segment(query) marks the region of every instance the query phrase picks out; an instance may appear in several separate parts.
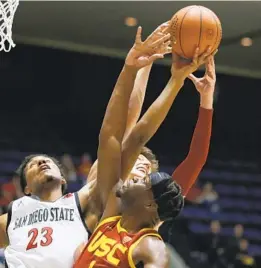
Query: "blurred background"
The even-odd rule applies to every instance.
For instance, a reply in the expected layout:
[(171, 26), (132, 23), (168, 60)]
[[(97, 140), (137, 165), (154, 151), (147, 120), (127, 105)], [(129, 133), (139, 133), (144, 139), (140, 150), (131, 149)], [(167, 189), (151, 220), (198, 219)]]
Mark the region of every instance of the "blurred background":
[[(18, 184), (18, 178), (13, 175), (23, 157), (32, 152), (47, 153), (58, 157), (64, 166), (68, 175), (69, 191), (76, 191), (84, 184), (92, 163), (96, 158), (99, 131), (106, 107), (114, 85), (124, 62), (124, 58), (133, 42), (137, 25), (143, 25), (143, 35), (147, 35), (161, 23), (171, 18), (174, 13), (181, 8), (191, 4), (199, 4), (211, 8), (220, 18), (223, 28), (223, 39), (216, 58), (217, 82), (212, 140), (208, 161), (195, 186), (190, 192), (182, 215), (174, 222), (167, 223), (162, 226), (161, 232), (165, 240), (174, 247), (180, 267), (201, 268), (225, 268), (261, 267), (261, 180), (260, 176), (261, 98), (260, 86), (261, 82), (261, 2), (138, 2), (57, 2), (21, 1), (15, 16), (13, 28), (14, 38), (17, 45), (10, 53), (0, 53), (0, 120), (1, 124), (0, 141), (0, 214), (5, 213), (8, 203), (22, 194)], [(186, 156), (198, 115), (199, 97), (191, 81), (186, 81), (185, 85), (176, 100), (166, 120), (148, 145), (158, 156), (162, 170), (171, 173)], [(144, 112), (161, 92), (169, 78), (171, 57), (158, 62), (153, 66), (143, 110)], [(3, 261), (3, 250), (0, 250), (0, 262)]]

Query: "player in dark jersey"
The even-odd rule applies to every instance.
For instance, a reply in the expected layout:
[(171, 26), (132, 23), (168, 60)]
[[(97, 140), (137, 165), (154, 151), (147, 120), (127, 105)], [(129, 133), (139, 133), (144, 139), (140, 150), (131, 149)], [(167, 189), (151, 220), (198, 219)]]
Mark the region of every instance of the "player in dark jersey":
[(94, 268), (113, 267), (126, 268), (130, 267), (161, 268), (169, 267), (169, 262), (168, 251), (158, 232), (153, 228), (161, 221), (173, 219), (177, 216), (183, 207), (184, 201), (180, 186), (166, 173), (160, 173), (156, 172), (151, 174), (143, 179), (135, 178), (127, 181), (117, 189), (116, 194), (121, 200), (121, 205), (122, 216), (116, 216), (110, 213), (110, 208), (107, 209), (103, 217), (74, 266), (74, 268)]

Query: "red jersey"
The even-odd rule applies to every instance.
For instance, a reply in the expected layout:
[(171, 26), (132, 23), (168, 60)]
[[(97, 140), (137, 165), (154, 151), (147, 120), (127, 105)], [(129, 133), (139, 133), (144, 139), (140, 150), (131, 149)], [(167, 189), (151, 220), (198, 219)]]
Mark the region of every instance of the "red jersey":
[(114, 267), (123, 268), (129, 268), (127, 267), (136, 268), (135, 264), (132, 258), (132, 254), (134, 249), (143, 238), (147, 236), (155, 236), (161, 239), (161, 238), (157, 231), (151, 228), (147, 228), (143, 229), (136, 233), (129, 233), (120, 225), (121, 215), (116, 217), (111, 217), (104, 220), (99, 224), (90, 238), (80, 257), (75, 263), (74, 268), (110, 268)]

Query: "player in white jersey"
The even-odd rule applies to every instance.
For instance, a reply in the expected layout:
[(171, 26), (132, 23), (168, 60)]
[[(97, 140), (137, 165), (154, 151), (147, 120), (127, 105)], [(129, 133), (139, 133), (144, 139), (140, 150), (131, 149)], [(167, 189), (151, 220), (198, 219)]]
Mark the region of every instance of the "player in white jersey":
[[(0, 238), (1, 245), (5, 242), (9, 243), (5, 251), (6, 265), (10, 268), (26, 267), (27, 268), (48, 267), (52, 268), (72, 267), (74, 260), (74, 253), (79, 244), (87, 242), (89, 234), (88, 229), (85, 223), (82, 211), (83, 208), (91, 209), (89, 205), (84, 203), (85, 196), (80, 190), (78, 193), (68, 194), (63, 196), (66, 184), (61, 167), (56, 159), (45, 155), (32, 155), (25, 158), (17, 172), (20, 177), (21, 187), (26, 195), (14, 201), (9, 205), (8, 214), (1, 216), (1, 223), (6, 226), (6, 235)], [(95, 197), (94, 192), (88, 196)], [(92, 184), (90, 184), (88, 189), (92, 189)], [(87, 185), (84, 190), (86, 191)]]
[[(13, 202), (10, 217), (10, 222), (7, 230), (10, 244), (5, 251), (5, 256), (8, 267), (25, 267), (30, 268), (39, 267), (40, 262), (44, 263), (44, 267), (71, 267), (73, 264), (75, 248), (82, 242), (88, 241), (88, 234), (82, 221), (81, 210), (77, 193), (65, 195), (54, 202), (42, 202), (35, 196), (25, 196)], [(64, 246), (60, 243), (63, 242)]]
[[(102, 176), (99, 181), (94, 181), (84, 187), (76, 193), (63, 196), (66, 180), (57, 160), (46, 155), (34, 155), (26, 158), (19, 168), (22, 188), (26, 196), (14, 201), (10, 206), (7, 214), (0, 216), (0, 248), (6, 246), (5, 254), (7, 267), (12, 268), (72, 268), (76, 247), (88, 240), (87, 225), (91, 232), (95, 226), (92, 225), (94, 218), (100, 217), (106, 204), (104, 203), (111, 191), (112, 182), (107, 181), (107, 176)], [(98, 170), (98, 178), (101, 174), (101, 165), (120, 156), (123, 137), (126, 130), (126, 124), (130, 97), (138, 70), (143, 67), (151, 64), (155, 60), (164, 56), (169, 50), (169, 34), (158, 34), (163, 30), (159, 27), (142, 43), (141, 38), (141, 28), (138, 29), (136, 40), (126, 59), (125, 64), (116, 84), (107, 108), (100, 133), (98, 155), (99, 159)], [(107, 173), (108, 177), (120, 177), (120, 167), (113, 171), (118, 174), (111, 174), (112, 171), (108, 168)]]

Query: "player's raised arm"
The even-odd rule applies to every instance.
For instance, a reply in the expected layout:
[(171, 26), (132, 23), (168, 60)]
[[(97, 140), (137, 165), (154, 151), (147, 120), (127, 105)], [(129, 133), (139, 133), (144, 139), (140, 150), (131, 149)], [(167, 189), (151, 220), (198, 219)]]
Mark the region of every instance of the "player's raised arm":
[[(126, 129), (126, 130), (124, 134), (124, 141), (128, 136), (132, 130), (135, 126), (140, 116), (142, 107), (144, 100), (149, 77), (152, 66), (152, 64), (149, 65), (143, 68), (138, 71), (137, 76), (135, 80), (134, 88), (131, 95), (129, 103), (128, 114)], [(160, 25), (157, 29), (161, 30), (156, 34), (152, 36), (153, 40), (157, 41), (156, 40), (165, 34), (167, 34), (169, 30), (170, 22), (171, 21), (167, 21)], [(161, 46), (163, 47), (160, 47), (158, 52), (162, 52), (160, 53), (166, 54), (170, 53), (170, 50), (165, 46)]]
[(6, 233), (7, 219), (7, 214), (5, 214), (0, 216), (0, 248), (3, 248), (7, 246), (8, 244), (8, 238)]
[[(119, 208), (116, 203), (116, 199), (115, 195), (111, 191), (114, 185), (118, 182), (120, 178), (122, 149), (121, 147), (121, 143), (117, 142), (117, 148), (113, 139), (108, 149), (106, 157), (99, 154), (102, 152), (99, 148), (98, 155), (98, 163), (97, 182), (102, 186), (98, 187), (102, 192), (102, 196), (103, 204), (107, 204), (104, 212), (103, 217), (104, 218), (111, 216), (117, 215), (119, 211)], [(137, 70), (145, 66), (150, 65), (154, 61), (159, 58), (163, 58), (166, 50), (169, 51), (170, 38), (170, 34), (158, 35), (162, 31), (160, 26), (143, 42), (141, 40), (140, 34), (139, 30), (136, 39), (135, 44), (129, 53), (126, 59), (125, 65), (133, 69)], [(125, 120), (127, 119), (127, 115), (128, 105), (125, 109)], [(111, 195), (109, 201), (107, 200), (110, 193)], [(101, 159), (105, 163), (101, 165)], [(114, 151), (112, 154), (112, 149)], [(105, 164), (107, 166), (104, 168)], [(120, 114), (123, 116), (123, 113)]]
[[(128, 114), (125, 133), (124, 134), (124, 140), (126, 139), (136, 124), (140, 116), (142, 107), (144, 101), (149, 75), (152, 67), (152, 63), (140, 69), (137, 74), (135, 81), (133, 90), (131, 94), (128, 106)], [(157, 33), (151, 37), (156, 41), (159, 38), (163, 36), (168, 33), (169, 22), (162, 23), (157, 29), (161, 29)], [(88, 176), (87, 181), (91, 181), (97, 178), (97, 159), (91, 169)], [(161, 46), (157, 51), (164, 54), (170, 53), (170, 50), (165, 46)]]
[(121, 161), (121, 148), (126, 125), (130, 95), (133, 89), (136, 76), (139, 69), (151, 64), (156, 59), (165, 57), (163, 53), (155, 53), (158, 47), (160, 47), (169, 41), (170, 35), (168, 34), (158, 37), (156, 41), (152, 38), (161, 30), (159, 28), (143, 42), (141, 39), (141, 27), (139, 27), (137, 33), (134, 45), (126, 57), (125, 64), (116, 84), (107, 108), (100, 133), (99, 140), (98, 156), (97, 185), (100, 192), (103, 206), (107, 203), (108, 195), (110, 194), (113, 187), (118, 181), (120, 177)]
[(172, 75), (167, 85), (158, 98), (154, 102), (143, 116), (139, 121), (130, 134), (126, 140), (123, 145), (122, 168), (122, 173), (121, 177), (126, 180), (142, 148), (149, 140), (155, 133), (161, 124), (164, 120), (172, 105), (179, 91), (183, 85), (185, 79), (201, 65), (203, 64), (209, 54), (210, 48), (202, 56), (198, 57), (198, 49), (197, 49), (192, 63), (186, 64), (181, 64), (175, 57), (175, 61), (172, 67)]
[(126, 139), (136, 124), (140, 116), (142, 107), (144, 100), (150, 72), (151, 72), (152, 64), (149, 65), (143, 68), (138, 71), (137, 76), (135, 80), (134, 88), (132, 92), (128, 106), (128, 115), (126, 129), (124, 135), (124, 139)]
[(139, 242), (139, 243), (134, 249), (132, 255), (132, 260), (135, 264), (139, 264), (137, 263), (141, 262), (144, 264), (144, 268), (169, 268), (169, 253), (166, 246), (164, 242), (158, 238), (152, 236), (148, 236), (144, 238)]
[[(149, 76), (152, 67), (152, 63), (151, 65), (146, 66), (138, 71), (135, 81), (133, 90), (131, 94), (128, 106), (128, 114), (125, 132), (124, 135), (124, 139), (126, 139), (136, 124), (140, 116), (141, 111), (144, 100)], [(97, 159), (94, 164), (92, 166), (87, 178), (87, 182), (89, 182), (96, 179), (97, 177), (97, 168), (98, 164)]]
[(214, 93), (216, 80), (215, 65), (213, 56), (208, 58), (206, 65), (206, 70), (205, 75), (201, 78), (197, 78), (192, 74), (188, 77), (191, 79), (200, 95), (200, 106), (198, 120), (196, 125), (191, 143), (189, 152), (187, 156), (183, 162), (177, 167), (172, 176), (181, 186), (183, 195), (186, 195), (191, 187), (195, 182), (198, 176), (206, 162), (208, 154), (212, 128), (213, 106)]

